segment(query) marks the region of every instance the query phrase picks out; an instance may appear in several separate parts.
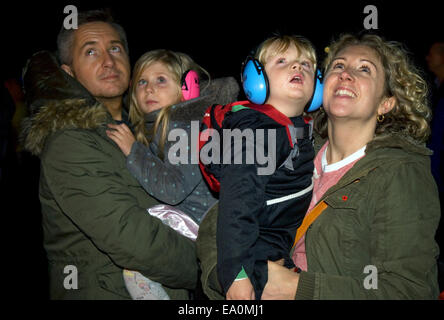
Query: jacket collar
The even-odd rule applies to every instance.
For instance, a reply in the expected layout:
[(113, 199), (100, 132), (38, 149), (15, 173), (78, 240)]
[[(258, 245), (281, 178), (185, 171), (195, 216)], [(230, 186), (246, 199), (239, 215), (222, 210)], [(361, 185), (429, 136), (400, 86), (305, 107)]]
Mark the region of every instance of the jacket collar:
[(47, 137), (60, 130), (67, 129), (96, 129), (114, 121), (104, 105), (98, 101), (75, 79), (61, 69), (55, 56), (47, 51), (39, 51), (28, 60), (24, 70), (24, 85), (25, 97), (30, 110), (30, 116), (24, 119), (20, 136), (20, 140), (24, 145), (25, 149), (38, 156), (42, 151)]
[[(44, 146), (47, 137), (58, 130), (69, 129), (99, 129), (99, 133), (106, 137), (104, 131), (106, 124), (114, 121), (103, 105), (99, 102), (75, 79), (61, 69), (55, 56), (47, 51), (40, 51), (33, 55), (28, 61), (24, 71), (25, 96), (29, 106), (31, 115), (23, 121), (21, 140), (24, 145), (25, 149), (36, 155), (40, 155)], [(239, 87), (235, 78), (225, 78), (215, 79), (208, 82), (203, 81), (201, 85), (202, 89), (202, 96), (176, 105), (171, 112), (171, 121), (181, 121), (200, 120), (203, 116), (205, 109), (212, 104), (227, 104), (236, 100), (239, 92)], [(154, 121), (159, 111), (147, 115), (147, 121)], [(127, 115), (125, 110), (123, 116)]]
[[(330, 195), (342, 188), (356, 181), (365, 176), (370, 172), (379, 167), (387, 165), (391, 161), (399, 161), (399, 154), (403, 154), (403, 157), (422, 158), (427, 157), (433, 153), (424, 144), (417, 141), (408, 136), (398, 133), (386, 133), (378, 136), (368, 143), (365, 151), (366, 155), (355, 164), (340, 180), (337, 184), (333, 186), (323, 195), (322, 199), (326, 199)], [(398, 157), (394, 158), (395, 150), (397, 150)]]
[[(170, 119), (173, 121), (179, 121), (202, 120), (205, 110), (210, 106), (214, 104), (224, 105), (236, 101), (239, 93), (239, 87), (235, 79), (231, 77), (212, 79), (211, 81), (202, 81), (201, 84), (202, 91), (200, 97), (186, 101), (181, 102), (171, 107), (171, 114)], [(145, 115), (145, 119), (147, 126), (153, 125), (160, 111), (161, 110), (157, 110)]]

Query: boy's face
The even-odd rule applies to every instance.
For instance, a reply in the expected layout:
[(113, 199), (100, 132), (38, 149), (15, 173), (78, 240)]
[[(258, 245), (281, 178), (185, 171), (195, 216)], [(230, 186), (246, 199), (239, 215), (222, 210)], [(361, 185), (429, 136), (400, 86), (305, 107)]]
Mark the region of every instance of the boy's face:
[(265, 63), (265, 70), (268, 77), (270, 88), (270, 96), (266, 103), (276, 106), (294, 105), (300, 108), (305, 106), (312, 97), (314, 86), (314, 71), (312, 63), (306, 54), (301, 54), (293, 44), (286, 51), (269, 57)]

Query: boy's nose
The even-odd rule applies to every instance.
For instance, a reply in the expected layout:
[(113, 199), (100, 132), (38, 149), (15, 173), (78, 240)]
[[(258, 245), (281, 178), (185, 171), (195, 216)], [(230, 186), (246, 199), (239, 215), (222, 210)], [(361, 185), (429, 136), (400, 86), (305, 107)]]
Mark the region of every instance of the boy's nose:
[(298, 62), (294, 62), (292, 66), (292, 69), (295, 70), (300, 70), (301, 68), (301, 64)]

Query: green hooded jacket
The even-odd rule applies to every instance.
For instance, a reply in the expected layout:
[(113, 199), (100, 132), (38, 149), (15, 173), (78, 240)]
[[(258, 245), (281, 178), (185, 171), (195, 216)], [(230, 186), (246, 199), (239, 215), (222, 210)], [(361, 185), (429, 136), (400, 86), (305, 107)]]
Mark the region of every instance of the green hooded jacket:
[(138, 270), (151, 280), (161, 283), (172, 299), (188, 299), (188, 289), (194, 289), (197, 282), (198, 268), (194, 243), (165, 225), (158, 219), (149, 215), (146, 209), (159, 203), (147, 194), (126, 168), (126, 158), (115, 143), (106, 136), (107, 123), (115, 123), (103, 105), (97, 102), (80, 83), (61, 70), (52, 54), (40, 51), (29, 60), (24, 78), (26, 95), (31, 109), (31, 116), (25, 123), (23, 134), (26, 149), (41, 159), (39, 194), (41, 204), (44, 245), (48, 257), (50, 299), (131, 299), (124, 285), (122, 269)]
[[(437, 188), (430, 171), (429, 150), (407, 137), (396, 134), (380, 135), (367, 145), (366, 155), (355, 164), (340, 180), (337, 184), (329, 189), (320, 200), (326, 202), (328, 206), (309, 228), (306, 234), (306, 248), (308, 271), (301, 274), (295, 299), (437, 299), (439, 294), (437, 275), (437, 259), (439, 250), (434, 238), (440, 217), (440, 209)], [(220, 290), (215, 273), (215, 264), (217, 253), (215, 242), (215, 226), (217, 218), (217, 206), (202, 220), (196, 245), (202, 269), (202, 281), (205, 293), (212, 299), (221, 299)], [(319, 150), (322, 142), (317, 139), (315, 149)]]

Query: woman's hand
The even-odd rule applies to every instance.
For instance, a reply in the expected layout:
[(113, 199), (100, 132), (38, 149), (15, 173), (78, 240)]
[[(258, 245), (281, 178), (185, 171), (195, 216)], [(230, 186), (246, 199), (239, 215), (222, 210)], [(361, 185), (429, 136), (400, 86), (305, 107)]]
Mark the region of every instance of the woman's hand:
[(227, 292), (226, 297), (227, 300), (255, 300), (255, 296), (254, 289), (252, 285), (250, 280), (247, 277), (246, 279), (238, 280), (239, 281), (234, 281)]
[(115, 130), (106, 130), (106, 132), (109, 138), (113, 140), (119, 147), (126, 157), (127, 156), (128, 156), (131, 150), (132, 145), (135, 141), (135, 139), (130, 129), (124, 124), (108, 124), (108, 127)]
[(294, 272), (292, 269), (289, 269), (281, 265), (281, 261), (276, 262), (268, 261), (268, 281), (265, 286), (261, 299), (264, 300), (294, 300), (296, 293), (298, 285), (299, 278), (299, 274)]

